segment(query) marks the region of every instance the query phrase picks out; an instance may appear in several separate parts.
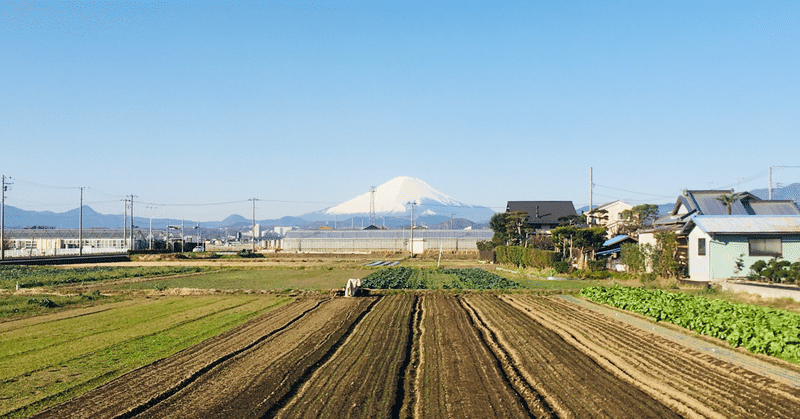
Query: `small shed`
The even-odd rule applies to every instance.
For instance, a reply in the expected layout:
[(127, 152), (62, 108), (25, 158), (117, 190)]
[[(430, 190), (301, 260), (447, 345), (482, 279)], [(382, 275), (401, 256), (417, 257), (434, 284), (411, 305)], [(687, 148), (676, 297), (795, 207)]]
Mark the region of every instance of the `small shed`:
[[(711, 281), (743, 276), (749, 274), (749, 267), (758, 260), (767, 261), (774, 257), (793, 262), (800, 260), (800, 215), (699, 215), (693, 217), (685, 230), (689, 230), (688, 237), (688, 262), (690, 279), (697, 281)], [(736, 262), (739, 258), (743, 263), (744, 268), (740, 271), (736, 272)]]
[(621, 249), (622, 245), (630, 243), (634, 244), (638, 241), (631, 236), (623, 234), (624, 235), (618, 235), (605, 241), (600, 249), (596, 254), (597, 259), (608, 259), (608, 267), (613, 270), (622, 271), (626, 269), (625, 265), (620, 261), (619, 257), (621, 253)]

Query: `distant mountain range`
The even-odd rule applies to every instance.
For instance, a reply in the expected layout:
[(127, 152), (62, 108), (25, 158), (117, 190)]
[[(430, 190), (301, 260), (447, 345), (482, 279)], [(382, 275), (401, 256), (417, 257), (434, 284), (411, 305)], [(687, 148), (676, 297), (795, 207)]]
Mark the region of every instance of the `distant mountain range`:
[[(261, 219), (255, 221), (263, 228), (274, 226), (294, 226), (304, 228), (316, 228), (323, 226), (342, 228), (358, 228), (369, 226), (370, 205), (374, 201), (375, 214), (374, 224), (379, 227), (396, 228), (408, 227), (411, 223), (411, 211), (408, 202), (416, 202), (414, 221), (416, 225), (424, 225), (429, 227), (452, 224), (454, 228), (478, 227), (487, 222), (494, 213), (490, 208), (464, 204), (434, 189), (421, 180), (408, 177), (398, 177), (376, 188), (373, 201), (371, 191), (336, 206), (299, 216), (288, 216), (277, 219)], [(38, 226), (58, 228), (79, 228), (79, 209), (58, 213), (47, 211), (29, 211), (6, 205), (5, 210), (5, 227), (14, 229)], [(83, 207), (83, 228), (123, 228), (123, 216), (100, 214), (88, 206)], [(253, 219), (234, 214), (220, 221), (200, 222), (185, 219), (183, 223), (187, 229), (198, 225), (203, 229), (229, 228), (234, 229), (246, 229), (252, 225)], [(181, 219), (152, 218), (152, 224), (154, 229), (163, 229), (167, 225), (181, 225)], [(135, 217), (134, 224), (143, 229), (150, 227), (151, 218)]]
[[(418, 203), (415, 207), (415, 224), (434, 229), (453, 228), (484, 228), (495, 211), (486, 207), (466, 205), (434, 189), (421, 180), (408, 177), (398, 177), (376, 188), (374, 201), (375, 217), (374, 224), (379, 227), (401, 228), (410, 226), (410, 207), (405, 203), (413, 201)], [(341, 204), (322, 210), (297, 216), (288, 216), (277, 219), (263, 219), (255, 221), (263, 228), (274, 226), (292, 226), (304, 228), (315, 228), (326, 226), (340, 228), (361, 228), (369, 225), (371, 193), (367, 192)], [(59, 228), (79, 228), (79, 208), (60, 213), (45, 211), (29, 211), (5, 205), (5, 227), (13, 229), (26, 228), (37, 226)], [(88, 206), (83, 207), (83, 228), (123, 228), (123, 219), (122, 215), (109, 215), (98, 213)], [(220, 221), (198, 222), (185, 219), (184, 224), (187, 229), (197, 225), (204, 229), (230, 228), (244, 230), (252, 225), (253, 219), (234, 214)], [(793, 200), (800, 206), (800, 183), (793, 183), (784, 187), (773, 189), (773, 200)], [(153, 218), (153, 228), (162, 229), (167, 225), (179, 225), (182, 221), (178, 219)], [(150, 226), (150, 218), (135, 217), (134, 225), (144, 229)], [(659, 204), (660, 215), (668, 213), (674, 207), (674, 202)], [(748, 191), (762, 199), (768, 199), (768, 190), (764, 188)], [(586, 206), (578, 209), (578, 213), (588, 210)]]

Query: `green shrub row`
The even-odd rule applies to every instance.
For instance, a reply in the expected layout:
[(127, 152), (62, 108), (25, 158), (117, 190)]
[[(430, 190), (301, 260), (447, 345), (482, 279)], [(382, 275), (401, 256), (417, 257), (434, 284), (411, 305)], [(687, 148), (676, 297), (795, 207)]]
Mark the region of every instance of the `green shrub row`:
[(522, 267), (532, 267), (540, 269), (550, 268), (556, 260), (556, 252), (534, 248), (528, 248), (520, 246), (501, 246), (495, 247), (497, 262), (503, 264), (511, 264)]
[(658, 321), (667, 321), (705, 335), (721, 339), (734, 346), (742, 346), (752, 352), (775, 356), (796, 363), (800, 363), (800, 314), (745, 304), (736, 304), (717, 299), (659, 290), (617, 286), (613, 287), (586, 287), (579, 293), (590, 300), (652, 317)]

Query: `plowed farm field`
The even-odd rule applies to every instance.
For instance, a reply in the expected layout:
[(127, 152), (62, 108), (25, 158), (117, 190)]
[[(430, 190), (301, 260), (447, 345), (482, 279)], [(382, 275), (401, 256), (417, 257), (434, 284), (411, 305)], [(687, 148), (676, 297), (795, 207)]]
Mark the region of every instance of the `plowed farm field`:
[(303, 299), (280, 307), (231, 331), (122, 376), (90, 392), (38, 414), (38, 418), (312, 418), (322, 417), (513, 418), (680, 418), (797, 418), (800, 411), (800, 383), (766, 374), (680, 344), (650, 331), (560, 297), (520, 294), (411, 292), (352, 298)]

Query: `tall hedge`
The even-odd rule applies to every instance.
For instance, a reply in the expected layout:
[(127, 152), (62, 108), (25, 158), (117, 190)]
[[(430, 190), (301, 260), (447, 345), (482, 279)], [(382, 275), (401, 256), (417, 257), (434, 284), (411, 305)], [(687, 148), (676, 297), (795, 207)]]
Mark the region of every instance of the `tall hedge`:
[(501, 264), (511, 264), (523, 267), (533, 267), (541, 269), (552, 267), (554, 260), (554, 252), (550, 251), (533, 248), (527, 248), (520, 246), (497, 246), (495, 249), (497, 262)]

